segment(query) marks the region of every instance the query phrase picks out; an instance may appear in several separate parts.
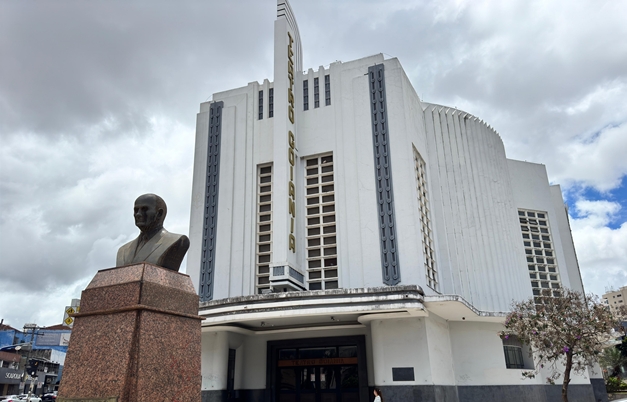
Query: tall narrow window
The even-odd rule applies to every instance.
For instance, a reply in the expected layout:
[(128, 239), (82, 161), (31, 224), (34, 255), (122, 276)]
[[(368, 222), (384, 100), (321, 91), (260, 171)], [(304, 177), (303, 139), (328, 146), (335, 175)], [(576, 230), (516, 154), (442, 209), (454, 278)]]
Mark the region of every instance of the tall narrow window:
[(270, 290), (270, 271), (269, 266), (272, 255), (271, 243), (272, 237), (272, 165), (258, 166), (257, 195), (257, 217), (256, 272), (256, 290), (259, 294)]
[(303, 80), (303, 101), (304, 109), (305, 111), (309, 109), (309, 103), (308, 84), (308, 79), (304, 79), (306, 80)]
[(521, 342), (519, 338), (514, 335), (509, 335), (502, 339), (506, 368), (511, 369), (534, 369), (533, 360), (531, 356), (529, 345)]
[(260, 119), (260, 121), (263, 117), (263, 90), (261, 90), (259, 91), (258, 104), (259, 102), (258, 111), (258, 119)]
[(519, 209), (518, 212), (520, 225), (530, 280), (531, 280), (532, 290), (534, 296), (540, 296), (543, 290), (547, 290), (555, 296), (560, 294), (561, 283), (550, 229), (549, 225), (547, 212), (530, 210)]
[(434, 247), (432, 231), (432, 226), (430, 220), (430, 210), (427, 190), (426, 173), (426, 163), (414, 146), (413, 150), (414, 154), (416, 179), (418, 202), (420, 211), (420, 215), (425, 272), (426, 276), (426, 282), (428, 286), (437, 291), (438, 287), (437, 271), (436, 269)]
[(330, 77), (329, 75), (325, 75), (325, 105), (327, 106), (331, 104), (331, 98), (330, 81)]
[(272, 118), (273, 116), (274, 104), (273, 88), (269, 88), (268, 96), (269, 96), (268, 114), (269, 118)]
[(514, 335), (510, 335), (507, 339), (503, 339), (503, 347), (505, 358), (506, 364), (506, 368), (511, 369), (521, 369), (525, 368), (522, 350), (522, 345), (518, 338)]
[(228, 357), (227, 374), (227, 400), (231, 400), (235, 398), (234, 391), (235, 367), (236, 357), (236, 349), (229, 349)]
[(338, 288), (338, 272), (335, 203), (333, 161), (333, 155), (328, 155), (306, 159), (305, 179), (306, 183), (306, 239), (308, 282), (309, 290), (332, 289)]
[(319, 78), (317, 77), (315, 78), (314, 79), (314, 108), (318, 108), (319, 106)]

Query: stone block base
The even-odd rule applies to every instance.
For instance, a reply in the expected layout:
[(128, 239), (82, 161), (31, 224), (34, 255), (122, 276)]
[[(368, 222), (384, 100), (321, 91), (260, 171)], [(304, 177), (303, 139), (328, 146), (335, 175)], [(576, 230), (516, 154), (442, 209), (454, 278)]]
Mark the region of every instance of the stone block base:
[(75, 322), (69, 346), (57, 402), (97, 401), (101, 402), (184, 401), (199, 401), (201, 397), (201, 330), (200, 323), (201, 317), (197, 316), (198, 300), (189, 276), (145, 263), (99, 271), (86, 289), (82, 293), (80, 314), (75, 315)]

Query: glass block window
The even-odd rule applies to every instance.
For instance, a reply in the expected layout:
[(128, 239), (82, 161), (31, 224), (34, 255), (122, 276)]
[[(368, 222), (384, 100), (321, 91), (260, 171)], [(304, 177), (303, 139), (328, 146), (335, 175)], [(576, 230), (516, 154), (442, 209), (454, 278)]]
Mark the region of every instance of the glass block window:
[(314, 79), (314, 108), (318, 108), (319, 106), (319, 78), (317, 77), (315, 78)]
[(272, 255), (272, 165), (264, 165), (258, 167), (257, 182), (257, 205), (256, 258), (256, 281), (255, 279), (256, 292), (260, 294), (265, 290), (270, 290), (270, 263)]
[(539, 211), (519, 209), (518, 214), (528, 270), (534, 296), (540, 296), (543, 290), (550, 290), (554, 296), (559, 295), (559, 290), (561, 287), (561, 283), (552, 237), (548, 220), (548, 214), (544, 211)]
[(269, 88), (268, 94), (269, 98), (268, 111), (269, 118), (272, 118), (273, 116), (274, 103), (273, 88)]
[(308, 80), (306, 79), (304, 80), (303, 81), (303, 105), (305, 111), (308, 110), (309, 110), (309, 101), (308, 84)]
[(330, 77), (329, 75), (325, 75), (325, 105), (327, 106), (331, 104), (331, 100), (330, 81)]
[(322, 156), (306, 159), (305, 178), (306, 187), (305, 191), (306, 203), (306, 254), (309, 290), (334, 289), (338, 288), (338, 272), (336, 226), (333, 155)]
[(258, 102), (258, 118), (260, 121), (263, 117), (263, 90), (261, 90), (259, 91)]
[(426, 278), (426, 282), (429, 287), (437, 291), (438, 289), (437, 271), (436, 269), (432, 225), (430, 219), (430, 210), (427, 190), (426, 173), (426, 166), (425, 162), (414, 146), (413, 150), (414, 154), (416, 181), (418, 201), (420, 210), (420, 215), (422, 238), (422, 245), (424, 256), (424, 261)]

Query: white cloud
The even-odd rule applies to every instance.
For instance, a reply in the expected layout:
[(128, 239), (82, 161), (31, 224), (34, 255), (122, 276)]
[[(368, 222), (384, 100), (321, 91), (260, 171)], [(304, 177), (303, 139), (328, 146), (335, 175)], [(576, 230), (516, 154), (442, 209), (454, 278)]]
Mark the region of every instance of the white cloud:
[[(134, 135), (116, 137), (111, 141), (103, 141), (98, 132), (90, 133), (84, 141), (73, 138), (57, 141), (42, 139), (38, 143), (29, 136), (15, 136), (8, 139), (2, 149), (18, 157), (5, 159), (2, 175), (3, 186), (19, 177), (19, 182), (9, 186), (3, 198), (3, 209), (0, 213), (3, 237), (0, 248), (3, 259), (0, 269), (4, 285), (18, 291), (35, 288), (49, 291), (59, 286), (67, 286), (87, 276), (93, 276), (96, 270), (114, 266), (117, 248), (137, 234), (132, 217), (133, 200), (142, 193), (153, 192), (162, 195), (170, 207), (165, 225), (174, 232), (187, 233), (189, 210), (189, 195), (191, 188), (191, 162), (193, 158), (194, 129), (163, 117), (149, 119), (151, 126), (148, 140), (141, 141)], [(21, 202), (8, 202), (17, 199)]]
[(88, 284), (92, 277), (80, 279), (69, 285), (52, 288), (48, 289), (44, 292), (36, 288), (32, 288), (21, 290), (5, 289), (0, 295), (0, 303), (3, 307), (2, 316), (4, 323), (20, 330), (23, 324), (28, 323), (35, 323), (41, 326), (47, 326), (56, 325), (62, 323), (64, 316), (65, 307), (70, 305), (72, 299), (79, 299), (82, 291)]
[(558, 149), (557, 160), (553, 161), (553, 165), (557, 167), (553, 179), (566, 184), (592, 187), (602, 192), (605, 192), (619, 187), (622, 179), (627, 173), (627, 121), (619, 126), (605, 128), (592, 137), (575, 139)]
[(575, 209), (579, 215), (578, 222), (578, 227), (591, 228), (596, 228), (608, 225), (613, 219), (616, 214), (620, 211), (621, 207), (619, 203), (604, 200), (594, 201), (584, 199), (580, 199), (575, 202)]
[(570, 218), (572, 231), (583, 280), (586, 291), (601, 295), (610, 287), (618, 288), (627, 285), (627, 223), (623, 223), (618, 229), (612, 229), (607, 226), (622, 207), (615, 202), (601, 201), (580, 200), (574, 205), (581, 218)]

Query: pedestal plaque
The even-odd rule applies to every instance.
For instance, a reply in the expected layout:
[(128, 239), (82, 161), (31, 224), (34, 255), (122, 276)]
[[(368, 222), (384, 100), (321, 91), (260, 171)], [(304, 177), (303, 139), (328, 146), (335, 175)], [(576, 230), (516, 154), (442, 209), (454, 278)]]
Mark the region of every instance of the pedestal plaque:
[(81, 313), (74, 315), (75, 319), (57, 402), (132, 402), (155, 401), (199, 401), (201, 389), (201, 318), (198, 314), (198, 299), (189, 276), (146, 263), (140, 263), (116, 268), (100, 270), (82, 294)]

